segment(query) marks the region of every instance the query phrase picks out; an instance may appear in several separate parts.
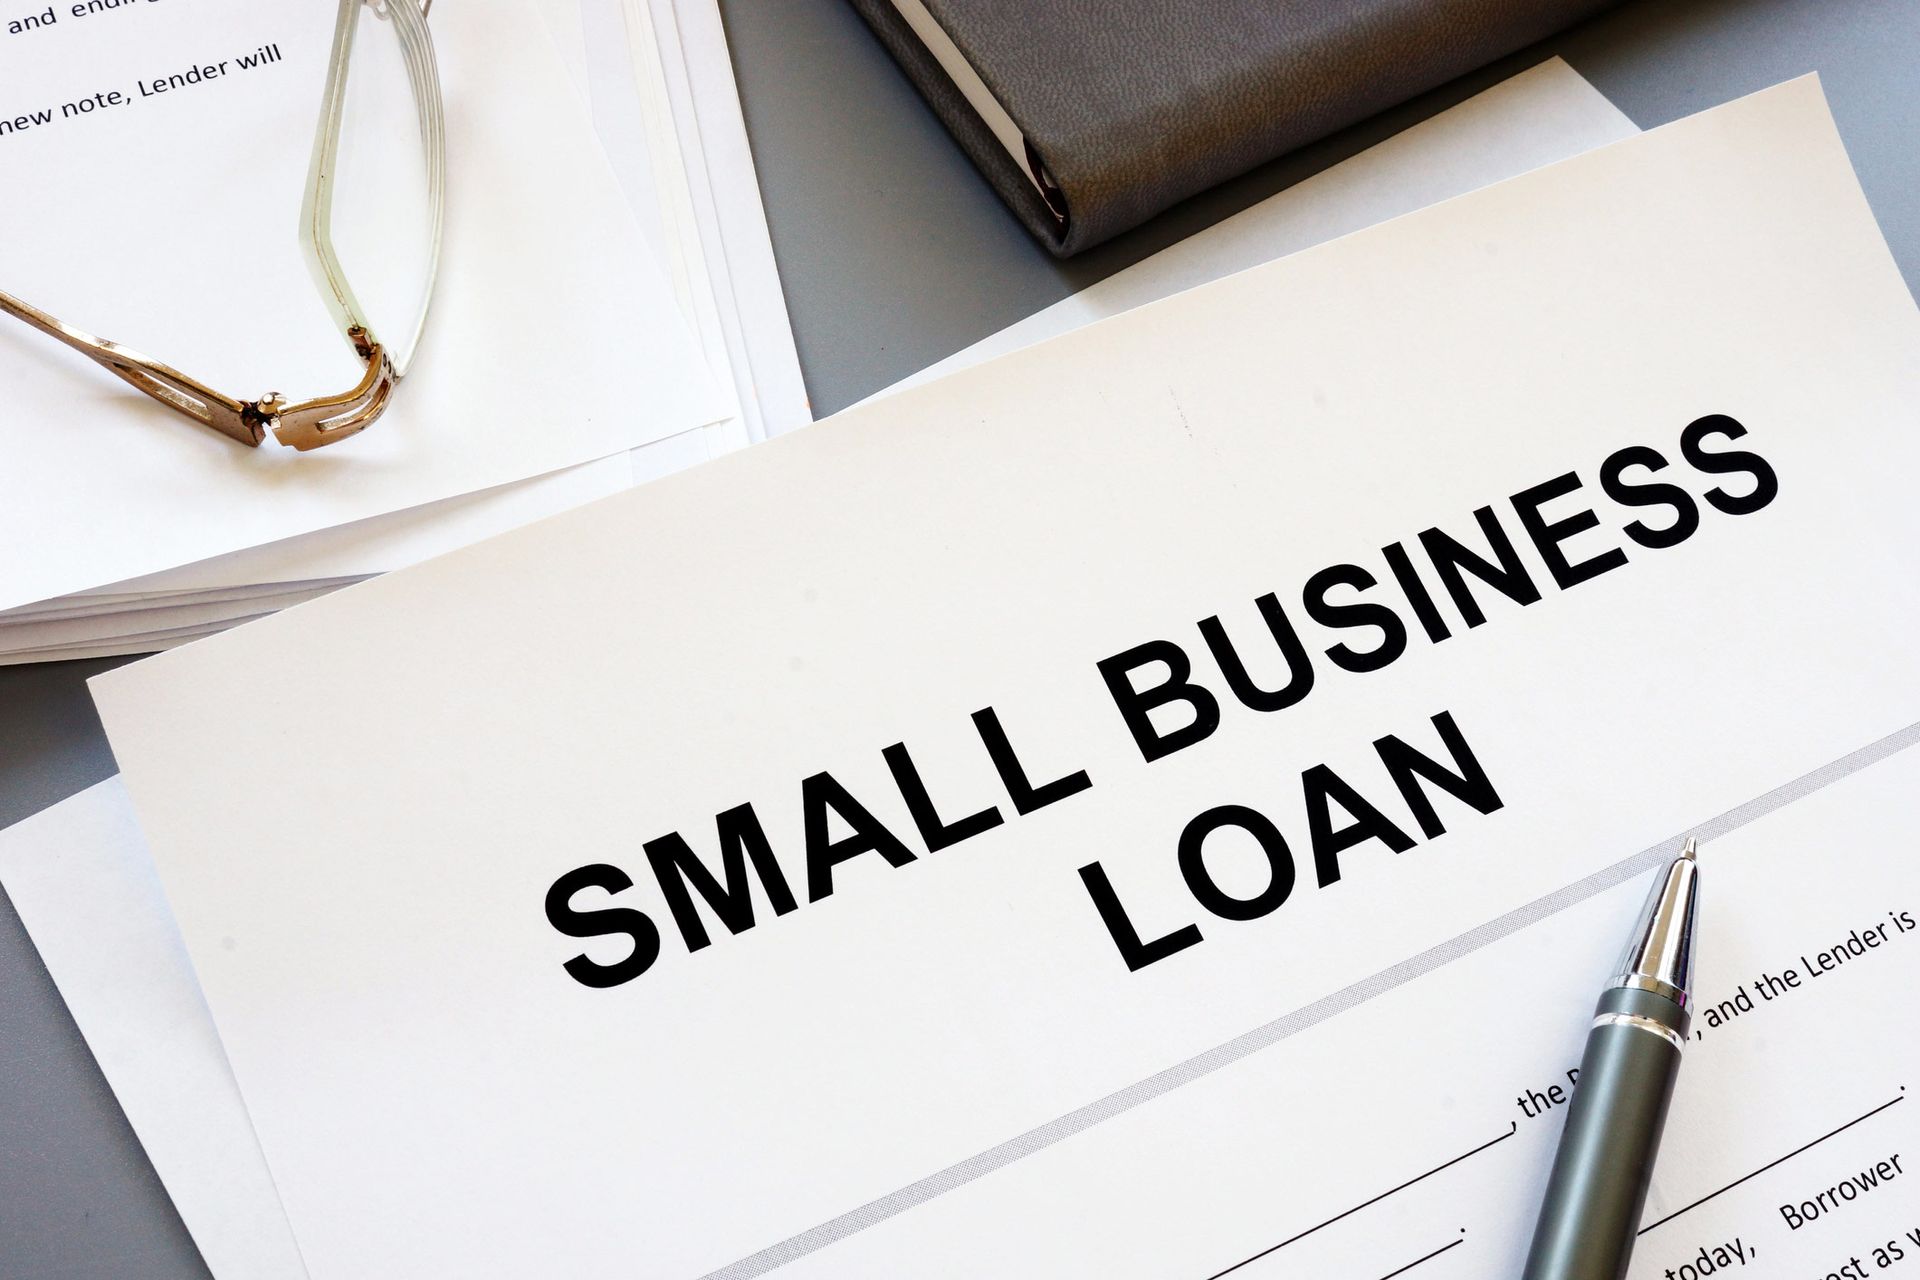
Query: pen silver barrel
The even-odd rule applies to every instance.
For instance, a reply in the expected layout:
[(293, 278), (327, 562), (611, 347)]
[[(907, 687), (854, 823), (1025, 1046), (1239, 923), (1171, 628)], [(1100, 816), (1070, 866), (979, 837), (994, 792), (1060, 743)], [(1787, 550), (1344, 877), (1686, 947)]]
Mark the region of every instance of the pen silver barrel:
[(1621, 1280), (1628, 1267), (1689, 1026), (1697, 896), (1696, 844), (1691, 840), (1657, 880), (1616, 975), (1600, 997), (1588, 1037), (1573, 1098), (1521, 1280)]

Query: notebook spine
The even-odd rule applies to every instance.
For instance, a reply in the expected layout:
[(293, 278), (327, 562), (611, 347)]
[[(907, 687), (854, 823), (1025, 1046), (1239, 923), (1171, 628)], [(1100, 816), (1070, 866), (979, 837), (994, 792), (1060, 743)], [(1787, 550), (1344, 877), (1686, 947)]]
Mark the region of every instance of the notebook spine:
[(925, 99), (973, 164), (987, 179), (1029, 232), (1053, 253), (1064, 256), (1071, 227), (1071, 204), (1067, 202), (1068, 217), (1058, 216), (1036, 188), (1033, 179), (1023, 172), (909, 27), (890, 0), (850, 0), (852, 5)]

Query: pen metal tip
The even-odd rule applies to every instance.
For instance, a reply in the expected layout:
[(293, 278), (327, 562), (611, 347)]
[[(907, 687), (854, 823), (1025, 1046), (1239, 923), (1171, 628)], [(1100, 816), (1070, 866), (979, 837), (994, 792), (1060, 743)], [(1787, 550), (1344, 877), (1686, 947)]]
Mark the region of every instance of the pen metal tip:
[(1667, 998), (1684, 1009), (1690, 1007), (1698, 899), (1697, 836), (1685, 838), (1681, 852), (1655, 874), (1652, 886), (1612, 985), (1649, 991)]

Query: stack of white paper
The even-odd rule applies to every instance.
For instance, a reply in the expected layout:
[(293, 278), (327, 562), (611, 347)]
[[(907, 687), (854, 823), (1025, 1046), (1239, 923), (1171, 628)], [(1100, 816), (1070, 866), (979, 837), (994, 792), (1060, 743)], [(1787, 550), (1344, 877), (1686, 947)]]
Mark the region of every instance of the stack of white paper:
[[(449, 105), (449, 211), (441, 281), (425, 349), (387, 417), (361, 438), (313, 456), (249, 454), (170, 415), (19, 325), (0, 330), (0, 370), (10, 390), (0, 425), (2, 532), (17, 555), (0, 563), (0, 663), (166, 648), (689, 465), (808, 419), (715, 4), (698, 0), (623, 11), (614, 0), (553, 0), (538, 11), (488, 3), (435, 13), (430, 23)], [(337, 380), (345, 345), (328, 332), (293, 240), (331, 8), (227, 4), (137, 11), (109, 26), (70, 20), (0, 47), (6, 103), (55, 104), (51, 125), (0, 139), (0, 171), (33, 194), (0, 210), (0, 235), (43, 252), (5, 261), (9, 291), (243, 395), (309, 375)], [(79, 56), (152, 69), (253, 35), (280, 47), (282, 62), (197, 91), (135, 103), (113, 118), (66, 120), (58, 109)], [(102, 175), (160, 192), (131, 236), (115, 202), (76, 203), (75, 188)], [(205, 186), (162, 182), (157, 167), (225, 172), (261, 195), (207, 219)]]

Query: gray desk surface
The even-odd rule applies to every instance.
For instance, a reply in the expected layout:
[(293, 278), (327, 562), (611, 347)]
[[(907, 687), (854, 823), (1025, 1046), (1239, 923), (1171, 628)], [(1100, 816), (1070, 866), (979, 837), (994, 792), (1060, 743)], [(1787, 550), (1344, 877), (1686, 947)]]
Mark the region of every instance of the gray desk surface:
[[(1120, 240), (1064, 265), (1038, 250), (997, 202), (843, 0), (724, 0), (741, 91), (804, 370), (817, 414), (829, 413), (1550, 53), (1559, 53), (1645, 128), (1808, 71), (1819, 70), (1867, 191), (1911, 287), (1920, 287), (1920, 4), (1903, 0), (1638, 0), (1587, 26), (1189, 203)], [(0, 1279), (203, 1278), (207, 1273), (4, 895), (0, 895)], [(0, 825), (9, 824), (110, 774), (113, 765), (84, 690), (85, 678), (113, 663), (85, 662), (0, 670)]]

